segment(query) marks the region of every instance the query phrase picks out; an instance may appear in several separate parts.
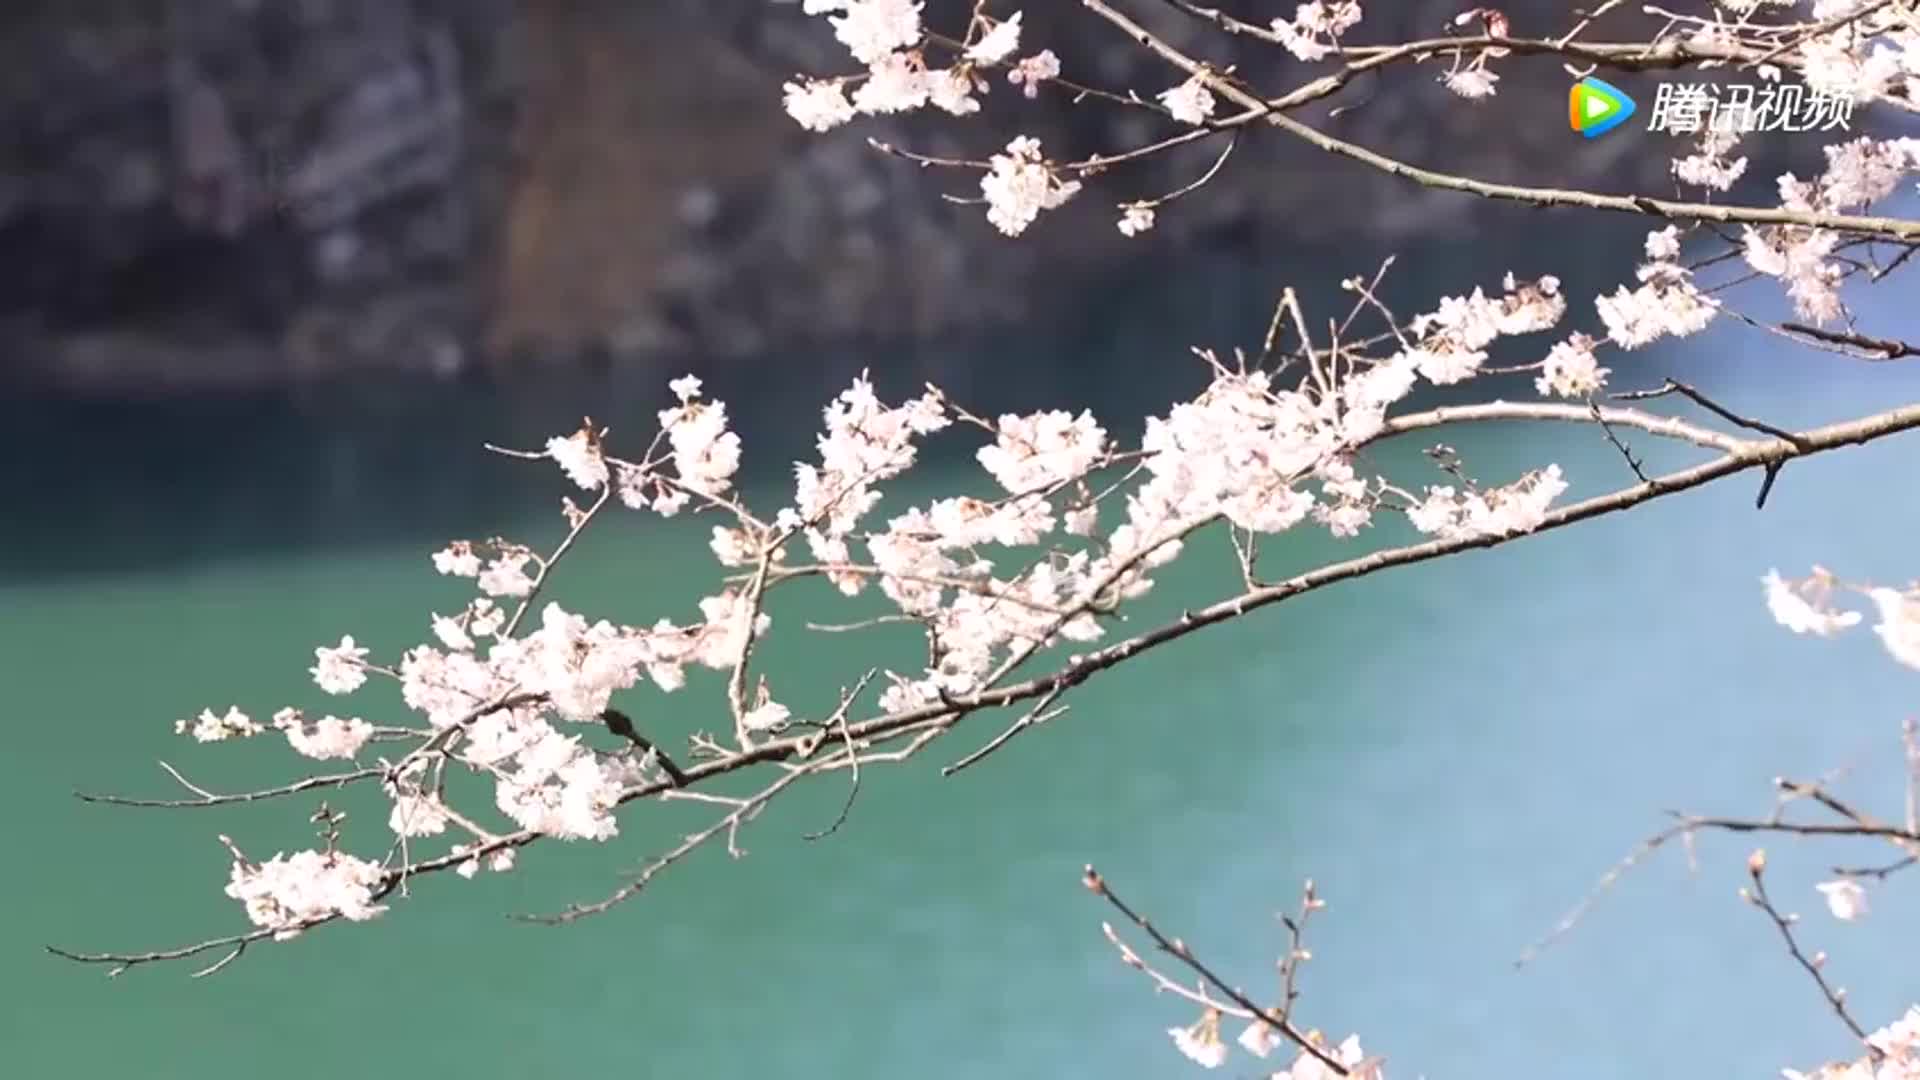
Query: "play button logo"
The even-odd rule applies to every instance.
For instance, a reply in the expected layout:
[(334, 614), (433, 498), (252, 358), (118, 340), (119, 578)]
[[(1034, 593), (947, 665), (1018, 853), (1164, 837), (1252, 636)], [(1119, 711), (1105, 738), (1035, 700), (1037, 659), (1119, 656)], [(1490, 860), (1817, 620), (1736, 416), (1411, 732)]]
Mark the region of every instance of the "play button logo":
[(1570, 91), (1569, 113), (1572, 130), (1591, 140), (1617, 127), (1635, 112), (1636, 106), (1633, 100), (1619, 89), (1599, 79), (1588, 77), (1575, 84)]

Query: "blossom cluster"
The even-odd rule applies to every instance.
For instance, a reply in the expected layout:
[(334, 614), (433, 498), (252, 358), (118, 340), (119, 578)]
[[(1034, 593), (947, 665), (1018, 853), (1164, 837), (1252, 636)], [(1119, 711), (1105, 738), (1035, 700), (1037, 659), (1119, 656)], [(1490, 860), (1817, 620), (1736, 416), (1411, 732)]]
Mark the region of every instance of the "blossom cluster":
[[(1152, 587), (1154, 571), (1178, 556), (1191, 532), (1222, 521), (1253, 534), (1278, 534), (1312, 522), (1343, 538), (1360, 534), (1381, 511), (1405, 513), (1418, 529), (1447, 540), (1518, 534), (1538, 527), (1567, 483), (1551, 465), (1501, 487), (1431, 487), (1417, 500), (1364, 469), (1363, 449), (1387, 430), (1389, 414), (1421, 383), (1451, 383), (1474, 376), (1494, 339), (1553, 328), (1567, 308), (1555, 278), (1508, 279), (1497, 297), (1476, 289), (1412, 320), (1401, 349), (1383, 358), (1330, 353), (1293, 381), (1206, 356), (1212, 376), (1199, 394), (1148, 420), (1137, 450), (1120, 448), (1092, 412), (1052, 410), (982, 419), (957, 408), (935, 389), (895, 405), (882, 400), (864, 374), (822, 410), (816, 459), (795, 464), (787, 505), (765, 518), (749, 510), (732, 487), (742, 450), (723, 403), (705, 398), (697, 378), (676, 379), (648, 458), (616, 457), (590, 419), (540, 452), (573, 487), (596, 496), (591, 511), (566, 507), (576, 533), (608, 502), (668, 517), (695, 502), (731, 520), (712, 529), (711, 550), (720, 568), (748, 573), (698, 602), (699, 619), (623, 626), (538, 599), (555, 557), (505, 539), (455, 541), (432, 555), (432, 568), (474, 590), (454, 614), (432, 614), (421, 641), (384, 664), (352, 636), (314, 650), (313, 681), (327, 695), (356, 695), (376, 676), (394, 683), (420, 726), (377, 728), (363, 719), (280, 709), (268, 728), (235, 709), (178, 726), (203, 742), (280, 731), (293, 751), (312, 759), (360, 761), (376, 738), (411, 747), (377, 771), (391, 803), (390, 832), (415, 843), (457, 831), (466, 850), (494, 844), (504, 829), (561, 839), (606, 840), (618, 834), (617, 807), (654, 778), (655, 756), (593, 749), (580, 728), (600, 725), (615, 696), (645, 687), (663, 695), (683, 688), (691, 668), (739, 674), (771, 622), (761, 596), (780, 581), (818, 573), (850, 597), (876, 588), (902, 617), (924, 627), (930, 658), (921, 670), (889, 671), (877, 705), (891, 715), (984, 690), (1028, 656), (1059, 644), (1102, 640), (1108, 617)], [(888, 483), (917, 464), (922, 440), (962, 421), (987, 433), (974, 457), (999, 497), (945, 496), (872, 520)], [(298, 871), (369, 885), (345, 858), (288, 860), (246, 873), (250, 910), (268, 911), (259, 897), (283, 897)], [(762, 682), (757, 696), (733, 694), (738, 737), (784, 731), (802, 710)], [(503, 826), (487, 826), (448, 803), (444, 775), (452, 767), (489, 781)], [(274, 919), (360, 912), (348, 890), (311, 882), (310, 897), (276, 900)], [(1011, 565), (988, 551), (1040, 551)]]
[[(1184, 1056), (1208, 1069), (1216, 1069), (1228, 1064), (1232, 1052), (1220, 1033), (1222, 1018), (1218, 1009), (1207, 1009), (1195, 1024), (1166, 1030), (1176, 1047)], [(1338, 1062), (1350, 1080), (1386, 1080), (1383, 1064), (1379, 1058), (1371, 1058), (1363, 1051), (1358, 1035), (1350, 1035), (1335, 1046), (1329, 1047), (1319, 1032), (1307, 1032), (1307, 1037), (1324, 1056)], [(1301, 1048), (1287, 1067), (1269, 1075), (1269, 1080), (1334, 1080), (1343, 1074), (1329, 1067), (1322, 1057)], [(1248, 1022), (1235, 1040), (1241, 1048), (1257, 1058), (1267, 1059), (1284, 1044), (1280, 1034), (1271, 1024), (1257, 1018)]]
[[(1805, 182), (1789, 172), (1778, 179), (1783, 208), (1809, 213), (1842, 213), (1864, 208), (1892, 194), (1903, 180), (1920, 170), (1920, 138), (1880, 140), (1865, 137), (1824, 147), (1828, 166), (1819, 178)], [(1784, 283), (1799, 315), (1818, 324), (1828, 322), (1843, 315), (1838, 289), (1845, 269), (1835, 256), (1843, 237), (1835, 230), (1808, 226), (1784, 225), (1761, 227), (1747, 226), (1743, 232), (1743, 253), (1749, 267)]]
[(1008, 66), (1007, 80), (1033, 97), (1039, 85), (1060, 75), (1059, 60), (1049, 49), (1015, 59), (1020, 45), (1022, 13), (1017, 12), (998, 22), (981, 17), (954, 64), (946, 68), (929, 67), (920, 0), (804, 0), (803, 11), (810, 15), (824, 15), (854, 60), (866, 66), (864, 74), (834, 78), (804, 78), (784, 84), (784, 105), (791, 118), (810, 131), (825, 132), (845, 124), (859, 114), (880, 115), (912, 112), (930, 105), (958, 117), (980, 111), (977, 95), (989, 92), (990, 85), (980, 72), (999, 66)]
[(1865, 597), (1877, 609), (1878, 621), (1873, 628), (1891, 657), (1902, 666), (1920, 670), (1920, 584), (1903, 590), (1882, 586), (1844, 586), (1826, 569), (1815, 566), (1807, 579), (1787, 580), (1771, 569), (1762, 580), (1765, 598), (1770, 614), (1781, 625), (1795, 633), (1829, 637), (1863, 621), (1859, 611), (1836, 609), (1833, 605), (1834, 593), (1844, 587)]
[[(1011, 64), (1011, 77), (1034, 87), (1014, 61), (1023, 35), (1019, 11), (999, 18), (980, 4), (959, 44), (930, 33), (922, 22), (922, 4), (905, 0), (807, 0), (807, 13), (828, 16), (839, 41), (870, 71), (859, 79), (905, 87), (906, 71), (920, 88), (887, 99), (914, 104), (940, 103), (933, 83), (978, 84), (978, 70)], [(1680, 259), (1680, 226), (1671, 225), (1651, 235), (1636, 280), (1595, 301), (1603, 333), (1574, 332), (1550, 347), (1536, 365), (1542, 395), (1584, 399), (1603, 390), (1610, 371), (1597, 355), (1601, 341), (1629, 350), (1703, 329), (1722, 307)], [(1853, 97), (1898, 96), (1909, 84), (1920, 50), (1911, 27), (1889, 12), (1858, 12), (1842, 5), (1852, 19), (1847, 32), (1805, 36), (1788, 48), (1770, 49), (1763, 76), (1778, 81), (1784, 66)], [(1920, 169), (1920, 139), (1863, 137), (1826, 148), (1827, 169), (1812, 181), (1785, 174), (1779, 181), (1782, 208), (1816, 215), (1855, 212), (1885, 198)], [(1800, 315), (1819, 325), (1843, 314), (1838, 289), (1850, 263), (1840, 253), (1846, 235), (1831, 228), (1787, 224), (1741, 227), (1742, 253), (1749, 268), (1782, 282)], [(1008, 236), (1022, 235), (1047, 210), (1060, 206), (1083, 190), (1082, 174), (1100, 162), (1064, 163), (1048, 160), (1038, 139), (1020, 134), (984, 161), (981, 192), (989, 223)], [(1466, 297), (1464, 311), (1434, 313), (1441, 334), (1420, 344), (1420, 373), (1442, 384), (1468, 375), (1486, 358), (1482, 346), (1494, 328), (1485, 317), (1485, 297)], [(1351, 1), (1299, 3), (1290, 18), (1273, 18), (1266, 31), (1303, 62), (1325, 60), (1362, 18), (1362, 6)], [(1708, 130), (1697, 152), (1675, 159), (1674, 171), (1683, 182), (1725, 191), (1746, 170), (1747, 158), (1731, 158), (1739, 133)], [(1203, 65), (1150, 102), (1179, 124), (1202, 127), (1216, 120), (1220, 74)], [(1442, 81), (1469, 98), (1491, 94), (1498, 77), (1486, 65), (1508, 51), (1490, 48), (1457, 63)], [(1728, 22), (1701, 21), (1674, 30), (1687, 46), (1701, 49), (1749, 47), (1743, 33), (1766, 35)], [(1175, 196), (1120, 202), (1119, 229), (1129, 237), (1154, 228), (1164, 203)], [(1462, 29), (1477, 22), (1488, 35), (1507, 36), (1506, 17), (1493, 8), (1472, 8), (1454, 20)], [(954, 54), (954, 67), (929, 70), (923, 57), (937, 46)], [(825, 93), (820, 83), (795, 83), (788, 91), (804, 96)], [(1058, 77), (1058, 62), (1047, 52), (1048, 77)], [(1849, 69), (1840, 62), (1844, 55), (1866, 58)], [(850, 104), (835, 115), (864, 111)]]
[[(1060, 79), (1059, 59), (1048, 49), (1020, 59), (1023, 13), (995, 14), (977, 4), (959, 40), (929, 31), (920, 0), (803, 0), (806, 14), (826, 17), (836, 38), (865, 73), (829, 78), (801, 78), (785, 85), (787, 111), (809, 130), (826, 131), (862, 114), (902, 113), (932, 105), (959, 116), (978, 111), (976, 95), (990, 89), (983, 72), (999, 67), (1031, 97), (1043, 82)], [(1662, 31), (1662, 37), (1704, 56), (1744, 51), (1760, 55), (1759, 75), (1775, 85), (1792, 71), (1816, 93), (1840, 100), (1913, 102), (1920, 94), (1920, 32), (1892, 5), (1861, 5), (1850, 0), (1813, 0), (1813, 20), (1832, 19), (1834, 30), (1782, 38), (1780, 28), (1750, 22), (1758, 7), (1795, 7), (1791, 0), (1734, 1), (1715, 18), (1682, 20)], [(1837, 289), (1849, 263), (1841, 256), (1842, 233), (1814, 225), (1742, 226), (1743, 255), (1751, 269), (1782, 282), (1801, 317), (1822, 325), (1844, 314)], [(1079, 194), (1086, 175), (1103, 168), (1099, 155), (1075, 164), (1046, 159), (1039, 140), (1023, 133), (984, 160), (980, 192), (991, 225), (1008, 236), (1020, 236), (1045, 212)], [(1812, 182), (1786, 174), (1779, 179), (1781, 207), (1820, 215), (1864, 208), (1892, 193), (1920, 164), (1920, 140), (1863, 138), (1828, 148), (1827, 174)], [(1673, 256), (1656, 256), (1640, 269), (1640, 283), (1601, 300), (1607, 339), (1626, 350), (1701, 329), (1718, 308)], [(1237, 24), (1303, 62), (1322, 62), (1338, 54), (1345, 36), (1363, 20), (1362, 5), (1354, 0), (1310, 0), (1264, 26)], [(1214, 124), (1224, 73), (1203, 64), (1189, 67), (1185, 80), (1150, 97), (1132, 93), (1129, 100), (1195, 129)], [(1696, 150), (1673, 160), (1674, 175), (1684, 183), (1723, 192), (1745, 173), (1749, 159), (1732, 156), (1741, 134), (1731, 129), (1708, 129)], [(1593, 338), (1578, 334), (1555, 346), (1541, 363), (1541, 393), (1582, 398), (1601, 388), (1606, 371), (1594, 358)], [(1451, 92), (1471, 100), (1493, 96), (1499, 79), (1490, 62), (1510, 55), (1511, 49), (1446, 50), (1453, 61), (1439, 79)], [(1119, 202), (1118, 229), (1130, 238), (1155, 228), (1164, 203), (1189, 193), (1198, 183), (1171, 195)], [(1511, 34), (1506, 16), (1495, 7), (1463, 8), (1452, 21), (1457, 33), (1474, 27), (1497, 39)], [(950, 58), (943, 68), (928, 59), (936, 52)]]
[[(1847, 584), (1823, 567), (1815, 566), (1807, 578), (1790, 580), (1771, 569), (1761, 580), (1766, 605), (1775, 622), (1796, 634), (1831, 637), (1865, 621), (1862, 612), (1836, 607), (1836, 595), (1843, 592), (1857, 593), (1872, 603), (1878, 617), (1873, 629), (1892, 659), (1904, 667), (1920, 670), (1920, 585), (1903, 590), (1883, 586)], [(1901, 1018), (1865, 1037), (1871, 1052), (1856, 1060), (1825, 1065), (1811, 1072), (1783, 1068), (1784, 1080), (1920, 1080), (1920, 1006), (1914, 1006)], [(1845, 876), (1815, 885), (1834, 918), (1852, 922), (1866, 916), (1871, 908), (1861, 876)]]
[(1914, 1005), (1897, 1020), (1867, 1035), (1865, 1040), (1872, 1052), (1850, 1062), (1824, 1065), (1811, 1073), (1789, 1068), (1781, 1070), (1784, 1080), (1920, 1080), (1920, 1005)]
[(1311, 0), (1297, 5), (1293, 19), (1273, 18), (1269, 26), (1286, 50), (1300, 60), (1311, 62), (1325, 59), (1337, 50), (1341, 36), (1363, 19), (1362, 5), (1354, 0)]
[(988, 217), (991, 224), (1009, 236), (1018, 236), (1037, 218), (1041, 211), (1059, 206), (1079, 192), (1080, 181), (1062, 179), (1044, 157), (1038, 140), (1023, 136), (1010, 141), (1004, 153), (991, 157), (989, 173), (982, 181), (982, 190), (989, 208)]
[(277, 939), (291, 938), (318, 920), (335, 917), (364, 922), (386, 910), (372, 900), (375, 892), (387, 879), (381, 866), (343, 853), (306, 850), (292, 855), (278, 854), (261, 864), (250, 864), (236, 853), (226, 894), (243, 904), (249, 918), (258, 926), (275, 930)]
[(1668, 336), (1681, 337), (1702, 331), (1718, 310), (1718, 303), (1701, 292), (1692, 280), (1692, 271), (1679, 263), (1680, 245), (1677, 226), (1671, 226), (1649, 234), (1644, 248), (1650, 260), (1637, 270), (1641, 286), (1631, 291), (1622, 285), (1612, 295), (1599, 297), (1596, 303), (1610, 340), (1623, 349), (1636, 349)]
[[(432, 555), (434, 570), (475, 590), (453, 614), (432, 614), (426, 639), (384, 665), (350, 635), (314, 651), (313, 682), (328, 695), (355, 695), (376, 675), (394, 681), (422, 727), (380, 729), (359, 718), (281, 709), (271, 723), (297, 753), (317, 760), (359, 760), (376, 737), (414, 745), (381, 770), (395, 836), (420, 841), (458, 830), (470, 845), (491, 844), (499, 834), (445, 802), (444, 771), (457, 766), (492, 783), (494, 809), (522, 834), (600, 841), (618, 835), (617, 807), (652, 778), (656, 757), (593, 749), (577, 728), (599, 725), (616, 696), (646, 686), (663, 695), (683, 688), (691, 668), (726, 672), (741, 750), (752, 736), (785, 731), (804, 712), (764, 683), (751, 699), (737, 683), (754, 645), (773, 625), (761, 598), (785, 579), (820, 574), (849, 597), (876, 588), (902, 619), (922, 625), (930, 653), (923, 669), (887, 672), (877, 705), (891, 716), (985, 690), (1031, 655), (1064, 643), (1097, 643), (1121, 607), (1152, 589), (1156, 571), (1179, 556), (1192, 532), (1222, 522), (1250, 535), (1276, 535), (1312, 522), (1338, 537), (1357, 537), (1383, 512), (1402, 514), (1419, 531), (1449, 544), (1518, 535), (1540, 527), (1569, 485), (1558, 466), (1546, 465), (1503, 485), (1479, 485), (1450, 465), (1455, 481), (1410, 491), (1365, 469), (1364, 448), (1389, 431), (1391, 414), (1422, 384), (1448, 386), (1481, 375), (1497, 342), (1554, 330), (1569, 307), (1557, 278), (1505, 276), (1500, 289), (1448, 297), (1388, 335), (1399, 347), (1380, 357), (1345, 348), (1306, 349), (1307, 370), (1285, 381), (1278, 370), (1231, 366), (1204, 352), (1211, 378), (1199, 394), (1148, 420), (1136, 450), (1117, 446), (1092, 412), (1054, 410), (981, 419), (956, 408), (937, 390), (890, 405), (863, 374), (822, 410), (816, 460), (795, 463), (789, 502), (768, 517), (749, 511), (734, 488), (743, 450), (724, 403), (705, 398), (698, 378), (677, 379), (646, 458), (617, 457), (592, 422), (547, 441), (542, 453), (574, 487), (595, 497), (591, 511), (564, 504), (576, 532), (609, 502), (668, 517), (695, 503), (729, 520), (712, 527), (710, 549), (721, 568), (746, 574), (698, 602), (698, 619), (622, 626), (537, 599), (555, 558), (504, 538), (454, 541)], [(962, 420), (988, 434), (975, 459), (1001, 495), (940, 497), (872, 521), (887, 483), (916, 465), (920, 442)], [(1604, 384), (1592, 337), (1576, 332), (1551, 349), (1541, 391), (1584, 397)], [(235, 709), (178, 726), (203, 742), (270, 730)], [(1647, 238), (1653, 265), (1673, 268), (1678, 246), (1671, 229)], [(988, 556), (994, 550), (1039, 550), (1021, 563)]]

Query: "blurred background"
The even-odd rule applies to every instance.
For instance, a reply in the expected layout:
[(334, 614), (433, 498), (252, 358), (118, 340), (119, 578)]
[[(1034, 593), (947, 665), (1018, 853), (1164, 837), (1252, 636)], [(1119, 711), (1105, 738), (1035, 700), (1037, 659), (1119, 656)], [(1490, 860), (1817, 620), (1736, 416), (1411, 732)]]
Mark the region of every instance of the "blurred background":
[[(309, 845), (312, 804), (156, 813), (77, 804), (74, 788), (165, 795), (162, 757), (217, 787), (299, 777), (301, 762), (273, 745), (183, 745), (171, 723), (205, 708), (336, 707), (306, 679), (313, 648), (348, 634), (393, 657), (466, 596), (427, 561), (448, 538), (504, 534), (545, 546), (560, 536), (558, 470), (486, 454), (483, 443), (533, 447), (587, 416), (644, 441), (672, 377), (695, 371), (737, 418), (751, 500), (777, 508), (828, 398), (864, 369), (895, 400), (932, 378), (973, 411), (1090, 406), (1122, 437), (1205, 383), (1189, 346), (1257, 346), (1279, 289), (1296, 285), (1317, 320), (1346, 313), (1336, 282), (1398, 257), (1383, 294), (1404, 317), (1503, 275), (1559, 274), (1586, 329), (1593, 295), (1630, 279), (1648, 223), (1493, 204), (1416, 189), (1273, 137), (1245, 141), (1220, 177), (1131, 240), (1114, 230), (1115, 204), (1176, 189), (1211, 164), (1209, 148), (1104, 175), (1016, 243), (940, 194), (974, 195), (974, 176), (920, 169), (867, 147), (870, 136), (938, 155), (982, 157), (1027, 131), (1058, 158), (1137, 145), (1168, 133), (1134, 116), (996, 85), (983, 118), (868, 118), (824, 137), (802, 132), (779, 108), (782, 81), (845, 69), (828, 25), (770, 0), (77, 0), (13, 3), (0, 16), (0, 647), (14, 732), (0, 763), (0, 812), (19, 825), (0, 942), (0, 1051), (14, 1076), (408, 1075), (516, 1078), (614, 1069), (659, 1076), (1159, 1077), (1198, 1074), (1163, 1033), (1195, 1017), (1119, 965), (1077, 876), (1083, 863), (1252, 987), (1265, 988), (1303, 878), (1325, 894), (1301, 1018), (1337, 1037), (1357, 1028), (1395, 1077), (1761, 1075), (1850, 1053), (1843, 1031), (1735, 891), (1748, 847), (1719, 838), (1636, 871), (1567, 941), (1519, 973), (1511, 962), (1671, 809), (1764, 815), (1770, 777), (1847, 769), (1842, 788), (1888, 817), (1898, 814), (1897, 730), (1916, 688), (1865, 630), (1833, 642), (1797, 640), (1768, 621), (1757, 578), (1771, 566), (1901, 582), (1916, 574), (1912, 442), (1898, 439), (1788, 468), (1763, 513), (1744, 479), (1526, 542), (1345, 585), (1176, 644), (1076, 691), (1073, 713), (948, 781), (936, 770), (999, 729), (982, 715), (912, 767), (870, 771), (848, 824), (814, 843), (845, 797), (837, 778), (797, 793), (747, 832), (748, 858), (698, 857), (613, 914), (558, 930), (503, 919), (598, 896), (702, 819), (681, 806), (634, 807), (612, 845), (542, 847), (508, 875), (423, 883), (382, 920), (259, 950), (208, 981), (163, 966), (107, 981), (39, 950), (161, 947), (236, 930), (219, 832), (262, 854)], [(1664, 193), (1678, 141), (1630, 125), (1591, 143), (1566, 131), (1564, 71), (1512, 57), (1494, 100), (1464, 104), (1417, 67), (1358, 84), (1308, 118), (1397, 157), (1490, 179)], [(1618, 385), (1688, 377), (1741, 411), (1802, 427), (1915, 400), (1917, 369), (1808, 352), (1733, 323), (1676, 346), (1608, 357)], [(553, 595), (597, 617), (687, 620), (716, 577), (702, 521), (618, 515), (581, 545)], [(1920, 995), (1895, 948), (1907, 882), (1877, 888), (1865, 924), (1831, 923), (1811, 883), (1874, 852), (1786, 846), (1775, 884), (1872, 1028)], [(818, 710), (866, 666), (914, 662), (910, 638), (804, 633), (801, 623), (846, 617), (832, 593), (782, 596), (766, 667), (783, 702)], [(1489, 483), (1556, 460), (1581, 497), (1631, 479), (1596, 432), (1500, 425), (1448, 436)], [(1178, 80), (1074, 5), (1032, 5), (1024, 38), (1091, 82), (1156, 92)], [(1171, 39), (1261, 81), (1301, 75), (1148, 2), (1126, 5)], [(683, 694), (622, 699), (658, 738), (711, 727), (723, 687), (697, 677)], [(1140, 619), (1232, 589), (1226, 551), (1202, 544), (1164, 579)], [(1778, 173), (1819, 169), (1815, 140), (1753, 141), (1739, 201), (1769, 200)], [(1369, 10), (1359, 42), (1437, 34), (1458, 5), (1409, 3)], [(937, 443), (899, 504), (979, 482), (963, 437)], [(1403, 537), (1386, 523), (1348, 544), (1304, 534), (1272, 547), (1270, 576)], [(1863, 333), (1920, 337), (1897, 278), (1857, 302)], [(370, 854), (387, 842), (377, 804), (345, 796), (349, 843)], [(1509, 4), (1516, 36), (1564, 30), (1563, 4)], [(1376, 459), (1405, 485), (1439, 482), (1409, 444)], [(373, 688), (351, 702), (376, 723), (402, 706)], [(1748, 314), (1786, 318), (1765, 287), (1739, 295)], [(1658, 76), (1611, 79), (1647, 106)], [(1655, 466), (1695, 458), (1633, 440)], [(1523, 378), (1476, 392), (1533, 397)], [(936, 26), (972, 5), (929, 2)]]
[[(802, 131), (778, 106), (785, 80), (844, 71), (848, 58), (826, 22), (778, 0), (22, 0), (0, 14), (0, 249), (1, 378), (119, 392), (283, 387), (366, 370), (451, 379), (583, 366), (761, 365), (809, 345), (923, 345), (1006, 326), (1030, 331), (1149, 260), (1233, 252), (1269, 268), (1282, 251), (1308, 265), (1315, 250), (1485, 236), (1502, 211), (1408, 185), (1285, 139), (1249, 139), (1220, 178), (1141, 238), (1116, 231), (1114, 203), (1171, 191), (1200, 175), (1219, 150), (1207, 144), (1114, 170), (1017, 244), (983, 226), (983, 209), (940, 200), (940, 192), (978, 197), (977, 173), (917, 168), (871, 150), (868, 137), (939, 156), (982, 159), (1024, 131), (1062, 160), (1142, 145), (1173, 131), (1141, 114), (1049, 93), (1030, 101), (1001, 78), (975, 118), (926, 114), (866, 119), (822, 137)], [(1664, 158), (1634, 140), (1596, 140), (1569, 154), (1563, 115), (1567, 78), (1555, 62), (1511, 63), (1497, 97), (1473, 106), (1434, 88), (1439, 61), (1365, 78), (1307, 114), (1330, 130), (1410, 159), (1495, 180), (1670, 187)], [(1087, 84), (1155, 93), (1176, 81), (1165, 66), (1074, 5), (1039, 4), (1023, 14), (1027, 49), (1051, 48)], [(1222, 35), (1156, 1), (1130, 7), (1167, 39), (1262, 83), (1300, 77), (1291, 58)], [(1359, 32), (1367, 41), (1439, 36), (1459, 5), (1405, 2), (1370, 11)], [(1565, 17), (1564, 4), (1512, 4), (1515, 33), (1552, 33)], [(970, 3), (937, 0), (927, 8), (933, 26), (964, 19)], [(894, 364), (948, 374), (927, 355)], [(1774, 173), (1753, 170), (1764, 194)]]

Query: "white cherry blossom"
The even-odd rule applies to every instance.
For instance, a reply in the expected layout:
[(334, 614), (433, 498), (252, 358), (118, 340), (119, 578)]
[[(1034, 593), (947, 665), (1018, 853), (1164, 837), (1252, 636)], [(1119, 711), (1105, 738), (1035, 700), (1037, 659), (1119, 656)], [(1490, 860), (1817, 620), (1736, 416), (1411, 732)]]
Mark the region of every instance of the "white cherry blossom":
[(836, 79), (809, 79), (796, 82), (786, 82), (783, 87), (783, 103), (787, 112), (798, 124), (810, 131), (821, 132), (829, 131), (851, 120), (857, 114), (853, 104), (848, 100), (843, 83)]
[(1866, 893), (1856, 880), (1840, 879), (1819, 884), (1815, 887), (1823, 896), (1832, 915), (1841, 921), (1855, 921), (1868, 913), (1868, 903)]
[(1022, 86), (1024, 95), (1030, 99), (1037, 97), (1041, 85), (1045, 82), (1060, 77), (1061, 66), (1057, 56), (1048, 49), (1019, 60), (1008, 72), (1008, 82)]
[(1197, 125), (1204, 124), (1214, 113), (1217, 102), (1203, 77), (1196, 75), (1179, 85), (1161, 93), (1158, 99), (1175, 120), (1188, 124)]
[(1020, 37), (1022, 12), (1014, 12), (1011, 16), (998, 23), (967, 50), (965, 55), (968, 60), (978, 63), (995, 64), (1003, 62), (1018, 49)]
[(315, 649), (316, 665), (310, 670), (316, 684), (326, 693), (338, 695), (350, 693), (363, 686), (367, 679), (364, 661), (370, 650), (356, 646), (352, 635), (343, 636), (338, 646)]

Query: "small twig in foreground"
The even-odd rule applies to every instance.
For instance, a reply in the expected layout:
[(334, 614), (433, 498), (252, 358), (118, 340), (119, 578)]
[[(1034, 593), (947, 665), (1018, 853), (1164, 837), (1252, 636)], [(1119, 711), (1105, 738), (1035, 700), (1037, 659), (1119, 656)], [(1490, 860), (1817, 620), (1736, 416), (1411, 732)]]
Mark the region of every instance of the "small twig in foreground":
[(1797, 916), (1783, 915), (1771, 902), (1764, 885), (1766, 861), (1764, 850), (1756, 849), (1747, 861), (1753, 888), (1741, 890), (1741, 896), (1767, 914), (1783, 937), (1790, 955), (1811, 977), (1839, 1018), (1853, 1035), (1867, 1047), (1869, 1058), (1877, 1063), (1883, 1054), (1869, 1039), (1866, 1032), (1852, 1017), (1844, 1002), (1845, 992), (1832, 986), (1823, 975), (1821, 962), (1808, 957), (1801, 949), (1791, 929)]

